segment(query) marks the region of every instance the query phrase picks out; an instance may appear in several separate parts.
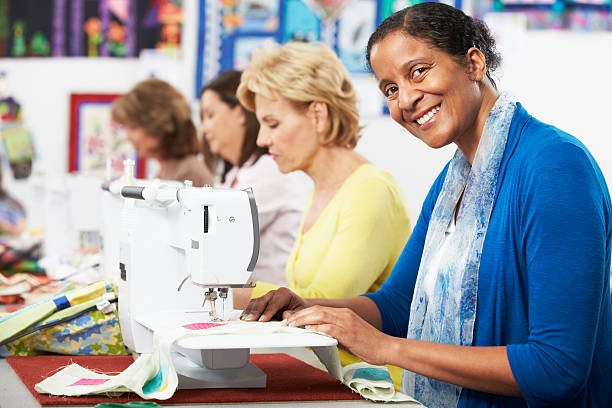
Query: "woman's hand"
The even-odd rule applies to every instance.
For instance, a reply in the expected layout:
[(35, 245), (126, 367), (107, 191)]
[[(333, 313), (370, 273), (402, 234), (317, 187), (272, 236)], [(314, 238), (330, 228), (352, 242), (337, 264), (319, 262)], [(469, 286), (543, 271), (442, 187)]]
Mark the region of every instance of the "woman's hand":
[(245, 308), (240, 318), (246, 321), (268, 321), (274, 318), (279, 320), (286, 318), (296, 311), (305, 308), (309, 306), (308, 302), (297, 295), (285, 287), (280, 288), (269, 292), (260, 298), (252, 299)]
[(378, 330), (363, 319), (352, 310), (347, 308), (340, 308), (326, 307), (317, 305), (294, 313), (286, 317), (285, 323), (289, 326), (304, 327), (308, 329), (324, 333), (334, 337), (343, 346), (356, 356), (373, 365), (383, 365), (388, 363), (387, 353), (391, 352), (394, 338), (385, 334)]

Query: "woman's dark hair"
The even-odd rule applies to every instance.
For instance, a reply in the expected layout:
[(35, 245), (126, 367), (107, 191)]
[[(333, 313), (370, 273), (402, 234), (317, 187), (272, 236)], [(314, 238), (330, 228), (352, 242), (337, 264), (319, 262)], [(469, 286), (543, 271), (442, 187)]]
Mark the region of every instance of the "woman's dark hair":
[(427, 41), (433, 46), (445, 52), (456, 59), (462, 65), (467, 64), (466, 55), (468, 50), (472, 47), (479, 49), (486, 57), (487, 70), (486, 74), (495, 88), (495, 82), (490, 74), (498, 68), (501, 62), (501, 57), (496, 48), (495, 42), (491, 33), (485, 23), (466, 15), (460, 10), (442, 3), (425, 2), (403, 9), (394, 13), (382, 22), (370, 37), (368, 42), (366, 56), (368, 64), (371, 71), (371, 63), (370, 59), (372, 47), (379, 42), (389, 34), (399, 31), (414, 37)]
[(162, 159), (180, 159), (187, 156), (200, 153), (200, 148), (197, 136), (197, 131), (191, 117), (191, 109), (188, 102), (179, 91), (166, 82), (158, 79), (153, 78), (138, 83), (134, 88), (114, 102), (111, 113), (113, 121), (129, 127), (138, 128), (159, 140), (159, 145), (156, 150)]
[[(227, 70), (222, 72), (201, 89), (200, 95), (200, 99), (205, 91), (214, 91), (222, 101), (232, 108), (236, 106), (241, 106), (245, 119), (245, 135), (238, 164), (240, 168), (249, 158), (254, 157), (256, 162), (263, 154), (268, 154), (268, 149), (257, 146), (256, 142), (259, 131), (259, 123), (254, 113), (246, 109), (241, 105), (236, 96), (236, 92), (240, 83), (242, 72), (235, 70)], [(224, 159), (224, 168), (222, 174), (222, 181), (224, 181), (225, 176), (233, 165)], [(205, 138), (204, 142), (205, 160), (210, 153)]]

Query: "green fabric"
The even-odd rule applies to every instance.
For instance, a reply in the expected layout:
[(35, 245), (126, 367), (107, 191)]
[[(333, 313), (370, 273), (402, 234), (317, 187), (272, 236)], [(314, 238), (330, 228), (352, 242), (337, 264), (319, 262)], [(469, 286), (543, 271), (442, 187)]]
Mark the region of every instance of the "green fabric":
[(113, 403), (115, 402), (107, 403), (101, 403), (94, 406), (94, 408), (117, 408), (124, 407), (137, 408), (158, 407), (162, 406), (154, 402), (146, 401), (132, 401), (127, 403)]
[(104, 301), (103, 296), (75, 305), (52, 314), (52, 315), (40, 322), (42, 324), (56, 320), (58, 320), (69, 316), (74, 315), (90, 307), (94, 306), (98, 303)]
[(52, 301), (48, 301), (11, 318), (10, 318), (0, 323), (0, 342), (1, 342), (24, 330), (32, 325), (49, 316), (56, 310), (56, 304)]
[[(37, 350), (64, 354), (85, 355), (105, 355), (126, 354), (121, 335), (116, 311), (107, 315), (97, 310), (93, 310), (89, 313), (78, 317), (62, 324), (44, 329), (7, 344), (8, 355), (24, 355), (39, 354)], [(45, 301), (18, 311), (0, 320), (0, 342), (39, 324), (73, 316), (103, 300), (102, 294), (115, 291), (112, 284), (105, 281), (99, 281), (88, 286), (72, 290), (62, 289), (63, 294), (55, 294)], [(64, 296), (71, 306), (59, 312), (54, 301), (59, 296)]]
[(68, 355), (124, 355), (128, 354), (123, 342), (118, 321), (118, 311), (106, 314), (98, 310), (94, 310), (68, 321), (45, 328), (6, 344), (7, 355), (18, 356), (23, 356), (53, 353)]

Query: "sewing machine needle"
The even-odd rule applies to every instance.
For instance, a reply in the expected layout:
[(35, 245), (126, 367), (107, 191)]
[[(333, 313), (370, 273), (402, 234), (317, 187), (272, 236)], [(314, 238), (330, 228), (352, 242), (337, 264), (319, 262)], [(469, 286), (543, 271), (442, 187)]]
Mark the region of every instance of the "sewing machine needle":
[(221, 321), (218, 316), (216, 312), (216, 307), (215, 302), (211, 300), (211, 311), (210, 313), (211, 319), (213, 322), (217, 322)]

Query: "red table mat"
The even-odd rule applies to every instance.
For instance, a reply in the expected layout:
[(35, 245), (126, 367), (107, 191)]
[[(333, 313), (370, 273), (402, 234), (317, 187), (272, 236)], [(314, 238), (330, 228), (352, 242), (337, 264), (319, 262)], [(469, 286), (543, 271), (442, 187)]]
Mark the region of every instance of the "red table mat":
[[(354, 393), (326, 372), (309, 365), (285, 354), (251, 354), (251, 361), (267, 374), (267, 385), (265, 389), (219, 389), (177, 390), (173, 397), (160, 403), (196, 403), (215, 402), (219, 403), (240, 402), (303, 401), (338, 400), (357, 400), (362, 399), (358, 394)], [(128, 367), (134, 361), (131, 356), (54, 356), (7, 357), (7, 361), (41, 405), (91, 405), (104, 402), (114, 402), (123, 403), (142, 399), (138, 395), (131, 393), (118, 397), (94, 396), (75, 397), (53, 396), (39, 393), (34, 390), (34, 385), (63, 367), (75, 362), (86, 368), (108, 373), (117, 373)]]

